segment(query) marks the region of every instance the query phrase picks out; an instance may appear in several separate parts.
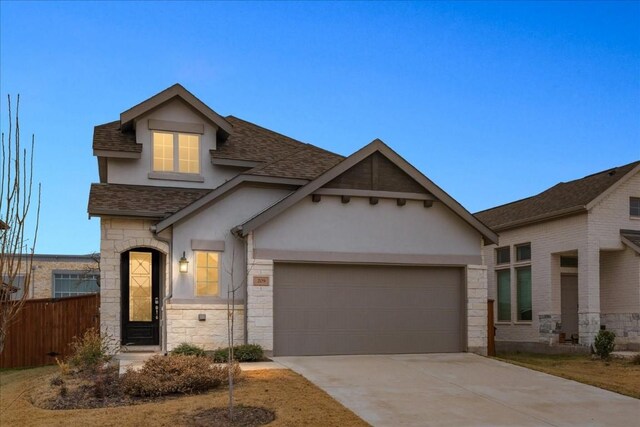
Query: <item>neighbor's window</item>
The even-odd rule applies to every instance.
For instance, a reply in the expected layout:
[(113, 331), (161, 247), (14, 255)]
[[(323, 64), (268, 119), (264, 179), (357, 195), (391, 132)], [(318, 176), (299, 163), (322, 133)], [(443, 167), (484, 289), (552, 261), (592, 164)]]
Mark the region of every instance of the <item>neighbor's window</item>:
[(511, 272), (508, 270), (496, 270), (497, 282), (498, 317), (498, 321), (511, 321)]
[(192, 134), (161, 132), (153, 132), (153, 170), (157, 172), (170, 172), (189, 173), (196, 174), (200, 172), (199, 149), (199, 135)]
[(531, 259), (531, 247), (530, 243), (526, 243), (528, 244), (515, 245), (516, 255), (516, 261), (527, 261)]
[(517, 321), (532, 321), (532, 294), (531, 267), (516, 268), (517, 292)]
[(511, 247), (507, 246), (505, 247), (497, 248), (496, 251), (496, 264), (502, 264), (509, 263), (510, 261), (510, 248)]
[(196, 265), (196, 296), (217, 296), (219, 292), (219, 257), (217, 252), (213, 252), (195, 251)]
[(640, 217), (640, 197), (630, 197), (630, 216), (636, 217)]
[(54, 273), (53, 280), (53, 297), (56, 298), (67, 297), (94, 293), (98, 293), (100, 289), (98, 285), (99, 274), (79, 272), (80, 273)]

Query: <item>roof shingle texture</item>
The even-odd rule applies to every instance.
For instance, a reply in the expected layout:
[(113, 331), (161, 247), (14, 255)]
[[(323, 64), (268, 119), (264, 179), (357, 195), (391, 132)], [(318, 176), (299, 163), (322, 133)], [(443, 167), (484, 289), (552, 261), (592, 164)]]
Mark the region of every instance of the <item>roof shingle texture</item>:
[(640, 248), (640, 231), (622, 229), (621, 231), (620, 229), (620, 234), (635, 246), (635, 250), (637, 251), (637, 248)]
[(610, 169), (573, 181), (560, 183), (535, 196), (476, 213), (475, 216), (487, 226), (498, 230), (548, 217), (578, 210), (584, 207), (618, 181), (640, 163), (640, 160), (626, 165)]
[(122, 132), (120, 129), (120, 120), (100, 125), (94, 127), (93, 144), (93, 150), (100, 150), (139, 153), (142, 151), (142, 145), (136, 142), (135, 134), (132, 132)]
[(192, 203), (211, 191), (210, 189), (181, 188), (116, 184), (91, 184), (88, 211), (91, 215), (109, 214), (124, 215), (135, 215), (157, 218), (163, 218), (172, 214)]

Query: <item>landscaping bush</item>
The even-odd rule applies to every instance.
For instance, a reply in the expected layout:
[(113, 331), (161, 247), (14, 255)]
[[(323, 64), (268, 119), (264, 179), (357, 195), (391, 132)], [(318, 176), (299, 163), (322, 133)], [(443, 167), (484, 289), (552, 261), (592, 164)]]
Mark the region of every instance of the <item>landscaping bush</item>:
[[(92, 371), (108, 362), (112, 357), (108, 354), (109, 350), (111, 338), (107, 336), (101, 336), (98, 330), (91, 328), (86, 331), (81, 337), (74, 337), (71, 344), (72, 352), (67, 362), (70, 366), (81, 371)], [(65, 368), (59, 363), (62, 372)]]
[(609, 359), (610, 353), (614, 350), (615, 342), (615, 333), (605, 330), (600, 330), (595, 339), (594, 344), (596, 354), (602, 359)]
[[(141, 397), (153, 397), (170, 394), (180, 393), (185, 394), (205, 391), (219, 386), (228, 379), (227, 367), (212, 366), (209, 358), (176, 355), (171, 357), (155, 356), (147, 360), (139, 371), (129, 370), (121, 377), (122, 390), (129, 395)], [(237, 364), (233, 366), (235, 376), (240, 376), (240, 369)]]
[[(261, 346), (256, 344), (246, 344), (242, 345), (234, 346), (234, 359), (238, 362), (253, 362), (263, 360), (264, 358), (263, 350)], [(214, 351), (213, 358), (216, 363), (224, 363), (228, 361), (228, 357), (229, 347), (225, 348), (220, 348)]]
[(183, 342), (171, 351), (172, 356), (180, 355), (187, 356), (192, 356), (205, 357), (206, 355), (205, 351), (200, 347), (196, 345), (184, 342)]
[(638, 355), (633, 356), (631, 360), (631, 363), (635, 365), (640, 365), (640, 354), (636, 354)]

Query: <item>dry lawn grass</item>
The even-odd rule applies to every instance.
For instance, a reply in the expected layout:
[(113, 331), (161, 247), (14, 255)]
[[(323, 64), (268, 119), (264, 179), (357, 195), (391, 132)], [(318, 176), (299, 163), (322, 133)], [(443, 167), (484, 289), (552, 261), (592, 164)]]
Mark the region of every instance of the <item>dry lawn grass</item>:
[[(143, 426), (147, 425), (162, 426), (184, 426), (193, 424), (192, 415), (200, 411), (213, 407), (225, 407), (227, 403), (228, 390), (224, 387), (205, 394), (172, 398), (159, 402), (108, 408), (76, 410), (45, 410), (32, 406), (30, 392), (48, 379), (50, 375), (56, 372), (56, 366), (23, 370), (13, 370), (0, 372), (0, 426), (57, 426), (62, 425)], [(248, 406), (259, 406), (275, 411), (277, 419), (268, 426), (364, 426), (368, 424), (302, 377), (288, 370), (263, 370), (243, 372), (245, 380), (236, 385), (236, 404)]]
[(545, 355), (518, 353), (511, 353), (507, 354), (499, 354), (497, 358), (506, 362), (591, 385), (622, 394), (640, 399), (640, 365), (634, 364), (629, 360), (613, 359), (609, 362), (591, 358), (587, 355)]

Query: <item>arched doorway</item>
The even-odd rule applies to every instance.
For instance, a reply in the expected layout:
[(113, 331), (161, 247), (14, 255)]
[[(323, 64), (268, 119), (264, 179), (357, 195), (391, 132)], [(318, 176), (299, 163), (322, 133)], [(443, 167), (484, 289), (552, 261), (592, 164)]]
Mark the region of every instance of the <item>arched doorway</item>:
[(159, 345), (160, 292), (160, 253), (154, 249), (144, 248), (134, 248), (121, 254), (122, 328), (121, 340), (123, 345)]

